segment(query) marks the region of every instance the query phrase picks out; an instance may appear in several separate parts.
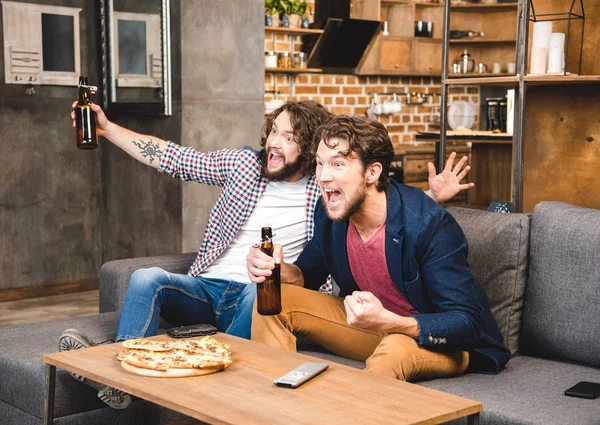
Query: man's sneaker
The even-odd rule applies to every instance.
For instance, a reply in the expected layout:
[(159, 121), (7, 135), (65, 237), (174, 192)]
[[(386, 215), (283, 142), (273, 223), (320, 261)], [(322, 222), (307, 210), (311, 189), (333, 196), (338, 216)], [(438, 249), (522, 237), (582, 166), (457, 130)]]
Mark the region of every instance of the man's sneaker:
[[(124, 392), (89, 379), (75, 373), (69, 372), (69, 374), (79, 381), (97, 390), (99, 398), (110, 407), (117, 409), (123, 409), (129, 406), (132, 401), (131, 395)], [(59, 339), (59, 351), (69, 351), (98, 345), (76, 329), (66, 329), (61, 335)]]

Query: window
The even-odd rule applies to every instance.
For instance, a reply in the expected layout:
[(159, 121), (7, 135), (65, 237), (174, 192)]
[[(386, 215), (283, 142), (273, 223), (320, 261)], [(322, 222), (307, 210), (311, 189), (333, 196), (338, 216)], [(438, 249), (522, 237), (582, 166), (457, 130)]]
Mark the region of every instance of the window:
[(117, 87), (162, 87), (162, 63), (161, 48), (160, 15), (156, 14), (133, 13), (113, 11), (114, 51)]
[(77, 85), (80, 72), (80, 53), (79, 18), (80, 8), (52, 6), (2, 1), (3, 28), (5, 60), (5, 82), (9, 84), (18, 84)]

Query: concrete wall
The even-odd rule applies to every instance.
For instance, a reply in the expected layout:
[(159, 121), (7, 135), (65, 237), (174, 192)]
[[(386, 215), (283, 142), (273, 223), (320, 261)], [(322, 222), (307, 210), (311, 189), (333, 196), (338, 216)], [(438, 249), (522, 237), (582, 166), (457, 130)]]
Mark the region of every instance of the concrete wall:
[[(263, 92), (264, 88), (264, 0), (186, 0), (181, 3), (182, 63), (182, 144), (204, 151), (228, 147), (235, 148), (245, 145), (259, 146), (260, 134), (264, 118)], [(194, 251), (198, 249), (211, 208), (219, 193), (217, 189), (187, 182), (183, 187), (183, 251)]]
[[(75, 133), (69, 117), (70, 106), (77, 94), (76, 87), (36, 86), (36, 96), (25, 96), (25, 86), (4, 84), (4, 52), (0, 46), (0, 290), (95, 277), (102, 262), (113, 259), (197, 250), (210, 209), (217, 193), (194, 183), (183, 184), (140, 164), (104, 140), (96, 151), (81, 151), (75, 148)], [(263, 0), (172, 0), (173, 69), (173, 116), (145, 119), (108, 116), (120, 125), (203, 150), (252, 144), (258, 147), (263, 107)], [(28, 3), (40, 3), (81, 8), (81, 49), (82, 73), (99, 86), (101, 81), (99, 3), (83, 0), (27, 0)]]
[[(152, 168), (144, 166), (107, 141), (104, 145), (102, 165), (102, 254), (103, 262), (117, 259), (177, 253), (181, 252), (181, 182), (160, 174)], [(173, 115), (169, 117), (160, 117), (137, 118), (116, 115), (108, 111), (109, 118), (118, 124), (138, 132), (151, 135), (178, 143), (181, 139), (181, 41), (179, 0), (171, 0), (171, 12)], [(135, 0), (140, 6), (137, 10), (143, 10), (144, 5), (149, 0)], [(127, 0), (128, 7), (132, 7), (133, 0)]]
[[(71, 104), (77, 96), (77, 87), (36, 86), (36, 95), (25, 96), (25, 86), (4, 84), (4, 50), (2, 42), (0, 49), (0, 289), (10, 288), (86, 278), (95, 275), (101, 260), (101, 234), (100, 227), (101, 193), (100, 188), (101, 150), (83, 151), (75, 147), (75, 131), (71, 126), (70, 112)], [(101, 80), (99, 61), (99, 37), (100, 33), (96, 2), (84, 0), (55, 0), (39, 1), (31, 0), (27, 2), (83, 8), (80, 16), (82, 53), (81, 57), (82, 73), (89, 76), (90, 81), (96, 83)]]

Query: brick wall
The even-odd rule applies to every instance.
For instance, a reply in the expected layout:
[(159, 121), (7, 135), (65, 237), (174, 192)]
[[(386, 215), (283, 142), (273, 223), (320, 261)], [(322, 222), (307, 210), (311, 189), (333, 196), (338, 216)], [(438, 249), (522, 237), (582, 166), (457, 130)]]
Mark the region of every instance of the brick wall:
[[(283, 92), (275, 98), (283, 100), (313, 100), (322, 104), (335, 114), (364, 114), (372, 100), (371, 92), (402, 93), (419, 93), (440, 94), (440, 79), (428, 77), (404, 77), (374, 76), (364, 77), (352, 75), (328, 74), (297, 74), (265, 73), (265, 101), (273, 99), (273, 94), (266, 92), (276, 90)], [(435, 123), (435, 115), (439, 115), (439, 96), (428, 97), (426, 104), (418, 106), (407, 106), (405, 97), (401, 97), (402, 111), (396, 114), (379, 116), (379, 120), (387, 126), (393, 143), (410, 143), (415, 141), (415, 134), (419, 131), (439, 131), (439, 125)], [(282, 34), (267, 33), (265, 37), (265, 51), (273, 50), (277, 52), (288, 51), (300, 51), (300, 38)], [(449, 102), (456, 100), (465, 100), (474, 104), (477, 115), (479, 111), (479, 87), (450, 87), (449, 92)], [(380, 101), (392, 98), (380, 96)], [(473, 128), (477, 128), (478, 118), (477, 116)]]

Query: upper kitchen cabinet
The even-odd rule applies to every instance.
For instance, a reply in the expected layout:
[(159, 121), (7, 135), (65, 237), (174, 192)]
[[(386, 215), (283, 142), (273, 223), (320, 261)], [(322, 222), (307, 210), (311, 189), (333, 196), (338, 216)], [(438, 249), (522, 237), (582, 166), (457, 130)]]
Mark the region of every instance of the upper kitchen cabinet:
[[(382, 31), (374, 38), (356, 70), (359, 75), (396, 75), (441, 76), (442, 48), (443, 2), (420, 2), (408, 0), (353, 0), (351, 13), (352, 17), (358, 19), (373, 19), (385, 22)], [(515, 75), (517, 14), (518, 3), (506, 3), (484, 4), (480, 3), (458, 4), (451, 6), (452, 23), (449, 55), (450, 75), (454, 77)], [(467, 69), (458, 69), (462, 62), (467, 62)], [(463, 61), (466, 56), (469, 60)]]
[(404, 0), (379, 0), (377, 1), (356, 1), (352, 3), (352, 17), (359, 19), (377, 19), (384, 22), (383, 29), (373, 40), (362, 59), (357, 71), (358, 75), (405, 75), (438, 76), (441, 72), (443, 3), (431, 3), (415, 2)]

